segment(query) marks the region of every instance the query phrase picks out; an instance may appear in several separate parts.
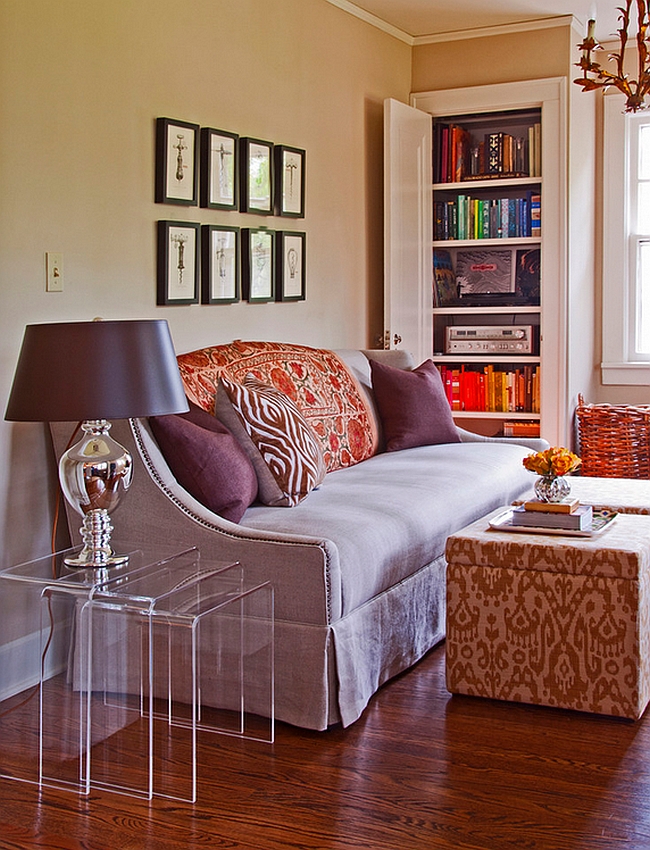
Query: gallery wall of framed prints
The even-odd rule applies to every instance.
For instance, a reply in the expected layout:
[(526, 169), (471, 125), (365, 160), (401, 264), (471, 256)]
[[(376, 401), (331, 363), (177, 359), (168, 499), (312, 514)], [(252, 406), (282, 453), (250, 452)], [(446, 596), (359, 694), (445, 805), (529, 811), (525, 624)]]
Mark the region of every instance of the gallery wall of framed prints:
[[(159, 203), (264, 216), (300, 219), (305, 217), (305, 150), (186, 121), (160, 117), (156, 121), (155, 202)], [(243, 300), (254, 303), (303, 301), (306, 296), (306, 232), (243, 225), (248, 223), (236, 218), (233, 224), (159, 220), (157, 226), (157, 306), (231, 304)]]

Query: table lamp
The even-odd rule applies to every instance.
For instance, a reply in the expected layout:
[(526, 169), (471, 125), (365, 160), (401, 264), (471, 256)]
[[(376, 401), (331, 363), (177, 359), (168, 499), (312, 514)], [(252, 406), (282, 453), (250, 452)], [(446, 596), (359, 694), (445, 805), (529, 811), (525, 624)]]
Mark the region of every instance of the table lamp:
[(63, 421), (82, 422), (83, 438), (62, 455), (58, 466), (62, 490), (70, 504), (84, 518), (81, 533), (84, 546), (79, 555), (65, 559), (69, 566), (99, 568), (126, 563), (128, 556), (114, 554), (110, 544), (112, 526), (109, 515), (131, 483), (133, 467), (130, 453), (109, 436), (110, 419), (152, 416), (188, 411), (188, 407), (167, 322), (163, 320), (124, 320), (37, 324), (26, 327), (5, 417), (9, 421)]

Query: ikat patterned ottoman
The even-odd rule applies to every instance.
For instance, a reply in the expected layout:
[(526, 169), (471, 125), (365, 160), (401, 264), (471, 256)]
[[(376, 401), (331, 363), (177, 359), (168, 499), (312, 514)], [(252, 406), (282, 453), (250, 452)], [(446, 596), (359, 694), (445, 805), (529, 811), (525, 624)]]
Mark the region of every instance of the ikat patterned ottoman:
[(447, 543), (447, 612), (446, 679), (449, 692), (639, 719), (650, 698), (650, 515), (620, 514), (602, 534), (588, 538), (496, 531), (489, 528), (489, 516), (451, 536)]

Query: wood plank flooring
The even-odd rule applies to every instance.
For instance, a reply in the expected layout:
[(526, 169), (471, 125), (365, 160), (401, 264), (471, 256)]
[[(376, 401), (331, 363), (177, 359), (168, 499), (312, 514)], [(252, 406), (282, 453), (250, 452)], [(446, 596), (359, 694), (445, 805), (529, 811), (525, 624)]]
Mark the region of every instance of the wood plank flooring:
[(435, 850), (440, 847), (467, 850), (639, 850), (650, 849), (650, 714), (638, 723), (590, 715), (461, 697), (451, 697), (444, 688), (444, 646), (439, 646), (411, 671), (381, 689), (360, 721), (349, 728), (313, 733), (279, 724), (274, 745), (201, 734), (199, 800), (194, 804), (158, 799), (149, 802), (94, 789), (89, 798), (9, 780), (0, 780), (0, 849), (37, 848), (57, 850), (183, 850), (190, 848), (341, 850)]

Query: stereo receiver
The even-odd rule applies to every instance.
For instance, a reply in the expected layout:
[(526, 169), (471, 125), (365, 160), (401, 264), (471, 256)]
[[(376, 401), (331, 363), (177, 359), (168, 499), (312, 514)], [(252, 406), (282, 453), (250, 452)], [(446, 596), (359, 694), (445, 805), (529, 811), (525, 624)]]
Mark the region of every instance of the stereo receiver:
[(514, 325), (496, 326), (446, 326), (445, 353), (450, 354), (460, 353), (523, 354), (533, 354), (533, 325)]

